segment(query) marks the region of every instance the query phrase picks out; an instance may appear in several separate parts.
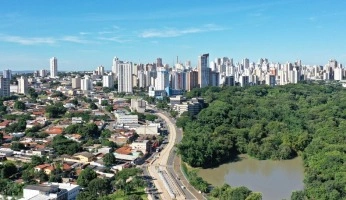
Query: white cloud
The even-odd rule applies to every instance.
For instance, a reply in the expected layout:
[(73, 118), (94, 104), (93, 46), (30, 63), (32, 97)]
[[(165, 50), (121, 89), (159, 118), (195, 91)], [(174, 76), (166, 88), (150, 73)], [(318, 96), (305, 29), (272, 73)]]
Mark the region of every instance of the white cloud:
[(89, 32), (79, 32), (80, 35), (88, 35), (92, 33)]
[(129, 42), (132, 40), (124, 39), (123, 39), (119, 37), (99, 37), (96, 39), (108, 41), (118, 42), (116, 43), (122, 43)]
[(0, 34), (0, 41), (12, 43), (15, 43), (23, 45), (42, 45), (40, 44), (52, 45), (58, 43), (59, 41), (66, 42), (76, 43), (83, 44), (91, 43), (91, 41), (89, 41), (77, 36), (64, 36), (59, 38), (47, 37), (25, 37), (21, 36), (11, 35)]
[(193, 27), (189, 28), (182, 29), (172, 28), (156, 29), (152, 29), (146, 30), (141, 33), (140, 32), (140, 37), (145, 38), (153, 38), (176, 37), (188, 34), (199, 33), (203, 32), (218, 31), (224, 30), (224, 28), (218, 26), (213, 24), (207, 24), (203, 26), (198, 28)]
[(82, 38), (75, 36), (65, 36), (63, 37), (59, 40), (63, 41), (82, 44), (90, 43), (90, 41), (82, 39)]
[(56, 42), (57, 41), (53, 38), (49, 37), (24, 37), (18, 36), (4, 35), (0, 35), (0, 41), (15, 43), (24, 45), (28, 45), (45, 44), (55, 44)]

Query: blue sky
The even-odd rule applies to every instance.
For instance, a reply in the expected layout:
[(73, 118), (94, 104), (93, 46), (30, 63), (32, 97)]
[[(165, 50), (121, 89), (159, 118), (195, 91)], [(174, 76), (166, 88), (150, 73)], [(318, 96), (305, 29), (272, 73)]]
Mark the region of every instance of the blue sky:
[(191, 60), (192, 64), (196, 66), (198, 54), (210, 53), (210, 60), (219, 57), (232, 57), (237, 62), (246, 57), (255, 62), (260, 58), (267, 58), (271, 61), (278, 62), (294, 61), (300, 58), (304, 64), (326, 64), (329, 59), (334, 58), (340, 62), (346, 64), (346, 1), (342, 0), (248, 0), (244, 1), (226, 0), (177, 0), (173, 1), (153, 0), (146, 1), (140, 0), (102, 0), (98, 1), (76, 0), (61, 0), (57, 1), (37, 0), (0, 0), (0, 70), (9, 68), (15, 70), (49, 69), (49, 58), (54, 56), (58, 58), (59, 70), (91, 70), (102, 64), (107, 70), (111, 70), (112, 58), (116, 56), (123, 60), (145, 63), (154, 62), (157, 57), (161, 57), (164, 63), (172, 64), (178, 55), (180, 61)]

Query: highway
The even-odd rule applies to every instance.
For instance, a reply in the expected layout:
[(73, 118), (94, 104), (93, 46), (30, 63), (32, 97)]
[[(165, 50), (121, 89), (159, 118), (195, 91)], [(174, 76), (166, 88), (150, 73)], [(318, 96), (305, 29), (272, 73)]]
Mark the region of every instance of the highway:
[(148, 165), (144, 166), (144, 173), (146, 173), (153, 178), (153, 182), (158, 190), (154, 194), (149, 196), (157, 196), (152, 199), (157, 199), (158, 194), (160, 195), (160, 199), (169, 199), (186, 200), (203, 199), (203, 196), (190, 185), (186, 179), (182, 174), (180, 167), (180, 159), (176, 156), (175, 149), (175, 145), (181, 141), (182, 137), (182, 131), (175, 126), (175, 122), (166, 114), (157, 110), (156, 115), (163, 119), (166, 123), (169, 131), (169, 142), (163, 150), (155, 156), (156, 158), (151, 160), (151, 161)]

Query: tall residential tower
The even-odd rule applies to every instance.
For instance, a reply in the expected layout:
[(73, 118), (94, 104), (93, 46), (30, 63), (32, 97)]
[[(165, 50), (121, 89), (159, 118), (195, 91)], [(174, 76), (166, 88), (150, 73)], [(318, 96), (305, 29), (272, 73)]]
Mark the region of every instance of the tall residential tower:
[(57, 73), (58, 69), (56, 68), (58, 68), (57, 59), (56, 57), (52, 57), (50, 60), (50, 77), (53, 78), (57, 77), (58, 74)]
[(198, 62), (198, 68), (197, 66), (198, 72), (198, 83), (200, 88), (202, 88), (210, 85), (210, 74), (211, 70), (208, 65), (209, 65), (209, 54), (204, 54), (200, 56), (199, 55)]

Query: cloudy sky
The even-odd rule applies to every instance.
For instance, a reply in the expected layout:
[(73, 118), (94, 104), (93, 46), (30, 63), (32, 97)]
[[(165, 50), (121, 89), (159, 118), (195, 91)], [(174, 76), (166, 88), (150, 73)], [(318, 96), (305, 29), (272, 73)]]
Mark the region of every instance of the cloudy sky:
[(140, 0), (105, 0), (99, 1), (77, 0), (61, 0), (57, 1), (35, 0), (26, 1), (22, 0), (1, 0), (0, 5), (0, 69), (24, 70), (49, 69), (49, 58), (54, 56), (58, 58), (59, 70), (91, 70), (102, 64), (107, 70), (111, 70), (112, 58), (116, 56), (123, 60), (145, 63), (153, 62), (160, 56), (164, 63), (172, 65), (178, 55), (181, 62), (191, 60), (192, 64), (196, 66), (198, 54), (209, 53), (211, 60), (217, 57), (232, 57), (236, 63), (245, 57), (255, 62), (260, 58), (266, 58), (274, 62), (286, 62), (301, 59), (303, 64), (326, 64), (329, 59), (334, 58), (340, 62), (346, 64), (346, 0), (260, 0), (248, 0), (244, 1), (234, 0), (177, 0), (173, 1), (153, 0), (146, 1)]

